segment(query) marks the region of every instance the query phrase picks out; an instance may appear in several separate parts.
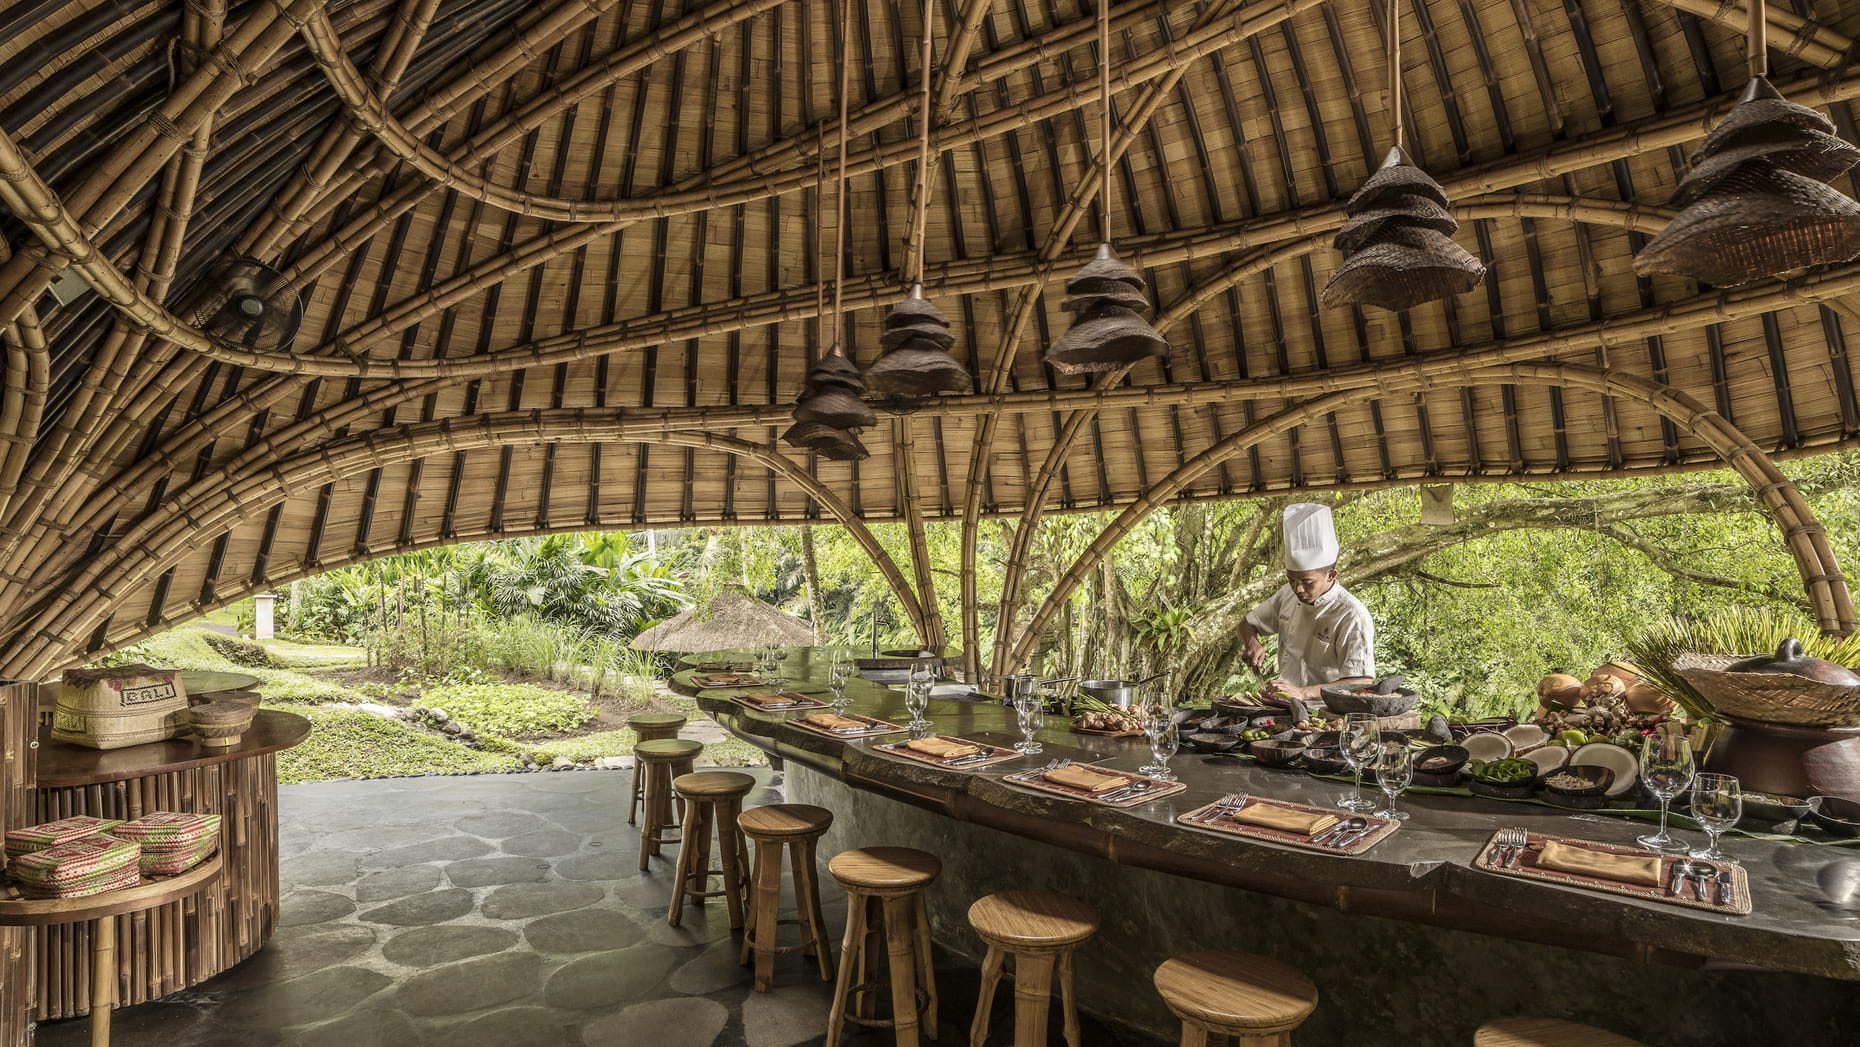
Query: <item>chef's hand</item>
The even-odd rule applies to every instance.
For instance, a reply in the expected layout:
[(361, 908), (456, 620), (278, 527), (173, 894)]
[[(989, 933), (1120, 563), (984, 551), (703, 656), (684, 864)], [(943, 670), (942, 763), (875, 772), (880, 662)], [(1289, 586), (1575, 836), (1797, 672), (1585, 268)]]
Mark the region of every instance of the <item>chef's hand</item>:
[(1267, 654), (1266, 650), (1256, 637), (1248, 635), (1243, 650), (1243, 661), (1256, 672), (1263, 672)]

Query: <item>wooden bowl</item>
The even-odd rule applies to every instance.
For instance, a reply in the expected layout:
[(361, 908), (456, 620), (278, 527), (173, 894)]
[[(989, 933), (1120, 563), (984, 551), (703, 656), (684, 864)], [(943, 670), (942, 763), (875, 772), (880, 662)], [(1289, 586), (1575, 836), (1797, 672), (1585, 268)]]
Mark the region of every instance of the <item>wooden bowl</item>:
[(1332, 686), (1322, 688), (1320, 692), (1324, 705), (1332, 712), (1339, 714), (1366, 713), (1378, 716), (1395, 716), (1405, 714), (1413, 708), (1417, 699), (1416, 692), (1406, 688), (1398, 689), (1393, 694), (1383, 694), (1361, 690), (1353, 686)]
[(189, 707), (188, 714), (196, 739), (203, 748), (224, 748), (236, 745), (256, 717), (257, 707), (237, 700), (209, 702)]
[(1250, 743), (1248, 752), (1261, 764), (1269, 767), (1282, 768), (1291, 767), (1307, 753), (1306, 746), (1287, 740), (1266, 739)]
[(1807, 799), (1808, 816), (1815, 824), (1832, 833), (1847, 837), (1860, 837), (1860, 803), (1834, 796), (1814, 796)]

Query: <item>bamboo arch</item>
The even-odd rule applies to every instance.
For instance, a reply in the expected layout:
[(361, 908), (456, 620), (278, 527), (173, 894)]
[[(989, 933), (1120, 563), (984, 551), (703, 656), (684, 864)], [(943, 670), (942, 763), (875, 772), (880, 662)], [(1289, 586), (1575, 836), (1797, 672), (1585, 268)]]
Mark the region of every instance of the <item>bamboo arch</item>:
[(1578, 365), (1547, 362), (1522, 362), (1434, 377), (1411, 373), (1391, 377), (1376, 385), (1327, 394), (1289, 407), (1222, 440), (1170, 472), (1115, 518), (1061, 577), (1014, 644), (1004, 670), (1014, 672), (1030, 654), (1032, 646), (1073, 591), (1122, 538), (1184, 486), (1231, 456), (1331, 412), (1391, 393), (1420, 390), (1437, 385), (1472, 385), (1528, 384), (1580, 388), (1642, 402), (1707, 444), (1744, 479), (1776, 520), (1801, 575), (1821, 629), (1830, 635), (1847, 636), (1856, 626), (1855, 609), (1843, 575), (1821, 525), (1799, 492), (1764, 452), (1721, 416), (1678, 389), (1637, 376)]
[(296, 494), (373, 469), (453, 451), (566, 442), (656, 444), (714, 450), (756, 460), (798, 486), (844, 525), (882, 573), (921, 639), (928, 636), (922, 605), (897, 564), (851, 507), (798, 463), (766, 446), (719, 435), (693, 432), (659, 432), (608, 413), (522, 411), (485, 415), (464, 424), (452, 419), (356, 435), (213, 483), (191, 498), (184, 494), (165, 510), (138, 523), (114, 545), (114, 555), (95, 557), (50, 597), (9, 620), (7, 631), (16, 638), (0, 672), (33, 679), (56, 667), (60, 658), (74, 657), (88, 632), (109, 617), (113, 601), (197, 546), (204, 535), (222, 533)]

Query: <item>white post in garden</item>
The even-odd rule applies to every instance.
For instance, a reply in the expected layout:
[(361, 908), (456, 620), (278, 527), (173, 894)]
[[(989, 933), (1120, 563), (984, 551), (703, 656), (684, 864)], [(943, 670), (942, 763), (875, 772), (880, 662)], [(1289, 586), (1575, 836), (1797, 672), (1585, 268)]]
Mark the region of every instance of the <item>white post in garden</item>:
[(255, 638), (262, 640), (273, 638), (275, 632), (274, 615), (275, 593), (260, 593), (255, 596)]

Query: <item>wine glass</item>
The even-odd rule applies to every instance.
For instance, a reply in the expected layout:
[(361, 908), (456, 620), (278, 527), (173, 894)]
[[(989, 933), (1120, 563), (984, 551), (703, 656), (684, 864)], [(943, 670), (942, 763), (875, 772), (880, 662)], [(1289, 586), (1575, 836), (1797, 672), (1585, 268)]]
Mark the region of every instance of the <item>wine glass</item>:
[(1362, 778), (1365, 767), (1380, 750), (1379, 723), (1374, 715), (1363, 713), (1351, 713), (1346, 716), (1339, 740), (1341, 756), (1354, 772), (1355, 782), (1353, 791), (1339, 800), (1336, 805), (1343, 809), (1359, 812), (1373, 811), (1374, 803), (1361, 796)]
[(1024, 740), (1013, 747), (1023, 755), (1036, 755), (1043, 752), (1043, 745), (1035, 739), (1034, 735), (1046, 725), (1046, 712), (1043, 699), (1036, 693), (1017, 697), (1014, 706)]
[(1695, 773), (1694, 759), (1689, 740), (1683, 731), (1675, 729), (1660, 729), (1644, 740), (1640, 761), (1640, 780), (1650, 793), (1661, 802), (1658, 833), (1636, 837), (1638, 842), (1649, 849), (1674, 853), (1685, 853), (1687, 844), (1668, 833), (1668, 817), (1672, 799), (1684, 793), (1691, 784)]
[(934, 725), (925, 718), (932, 686), (936, 678), (935, 664), (927, 660), (921, 660), (913, 663), (908, 678), (906, 692), (906, 710), (911, 715), (910, 728), (919, 731), (926, 731)]
[(829, 671), (829, 682), (833, 695), (832, 707), (835, 712), (843, 713), (851, 702), (846, 695), (847, 685), (855, 670), (850, 656), (844, 651), (836, 651), (833, 656)]
[(1176, 780), (1168, 768), (1168, 759), (1176, 753), (1179, 745), (1179, 739), (1173, 710), (1161, 703), (1143, 705), (1139, 707), (1140, 722), (1147, 737), (1151, 751), (1151, 762), (1139, 768), (1139, 772), (1165, 782)]
[(1708, 836), (1707, 845), (1702, 849), (1691, 851), (1689, 857), (1732, 864), (1737, 863), (1733, 857), (1719, 850), (1718, 843), (1720, 835), (1737, 824), (1742, 814), (1741, 786), (1736, 776), (1714, 773), (1701, 773), (1696, 776), (1692, 788), (1692, 813)]
[(1384, 809), (1374, 812), (1380, 817), (1396, 820), (1406, 820), (1410, 815), (1395, 808), (1396, 798), (1410, 786), (1413, 776), (1413, 752), (1405, 742), (1384, 747), (1375, 768), (1377, 782), (1386, 798)]

